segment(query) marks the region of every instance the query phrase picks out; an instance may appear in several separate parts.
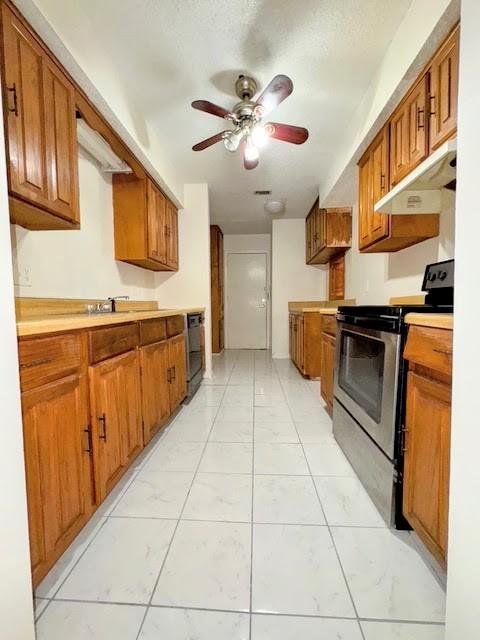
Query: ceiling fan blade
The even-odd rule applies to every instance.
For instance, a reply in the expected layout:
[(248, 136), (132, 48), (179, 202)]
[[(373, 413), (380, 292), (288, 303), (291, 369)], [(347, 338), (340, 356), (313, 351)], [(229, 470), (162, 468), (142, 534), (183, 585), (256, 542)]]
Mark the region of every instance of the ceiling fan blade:
[(257, 100), (255, 110), (258, 116), (263, 117), (269, 113), (290, 95), (293, 90), (293, 82), (288, 76), (282, 75), (276, 75), (263, 91)]
[(227, 129), (198, 143), (193, 146), (192, 149), (194, 151), (200, 151), (205, 149), (217, 143), (224, 139), (229, 132)]
[(205, 100), (196, 100), (191, 103), (191, 106), (195, 109), (217, 116), (221, 118), (225, 118), (232, 115), (229, 111), (215, 104)]
[(270, 137), (283, 141), (299, 145), (304, 143), (308, 139), (309, 135), (308, 130), (302, 127), (273, 122), (269, 122), (265, 127), (268, 131)]

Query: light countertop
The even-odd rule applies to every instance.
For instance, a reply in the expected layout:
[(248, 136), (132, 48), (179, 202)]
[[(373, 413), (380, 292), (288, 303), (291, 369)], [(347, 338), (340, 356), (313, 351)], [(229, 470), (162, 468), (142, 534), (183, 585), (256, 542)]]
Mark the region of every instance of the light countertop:
[(194, 307), (190, 308), (168, 309), (145, 311), (140, 311), (122, 312), (99, 314), (79, 314), (51, 315), (43, 317), (25, 319), (17, 322), (17, 334), (19, 337), (67, 331), (133, 322), (155, 318), (159, 318), (170, 317), (176, 315), (184, 315), (188, 313), (200, 313), (205, 311), (205, 307)]
[(416, 313), (412, 312), (405, 315), (405, 321), (407, 324), (426, 327), (446, 329), (453, 330), (453, 313)]
[(296, 307), (298, 308), (291, 309), (289, 313), (319, 313), (323, 315), (335, 315), (337, 312), (337, 307)]

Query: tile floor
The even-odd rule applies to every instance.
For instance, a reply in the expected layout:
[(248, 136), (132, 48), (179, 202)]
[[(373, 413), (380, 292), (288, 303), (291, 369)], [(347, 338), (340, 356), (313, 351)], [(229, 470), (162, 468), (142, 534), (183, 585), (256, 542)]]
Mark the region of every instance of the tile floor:
[(409, 533), (388, 531), (332, 436), (331, 423), (318, 393), (318, 382), (304, 381), (288, 360), (274, 360), (264, 351), (230, 351), (214, 359), (214, 371), (188, 406), (184, 406), (171, 425), (146, 450), (36, 591), (37, 640), (260, 640), (443, 640), (445, 595), (436, 578), (420, 556)]

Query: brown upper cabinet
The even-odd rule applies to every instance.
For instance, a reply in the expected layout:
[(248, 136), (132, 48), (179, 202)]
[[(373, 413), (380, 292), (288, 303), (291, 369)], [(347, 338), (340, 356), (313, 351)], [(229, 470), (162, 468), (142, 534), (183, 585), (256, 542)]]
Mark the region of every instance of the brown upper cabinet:
[(306, 264), (326, 264), (333, 257), (344, 252), (351, 247), (352, 227), (352, 212), (351, 208), (329, 208), (331, 209), (319, 208), (318, 199), (310, 211), (306, 219)]
[(115, 240), (115, 259), (156, 271), (178, 271), (178, 226), (177, 211), (150, 178), (138, 178), (134, 175), (113, 175), (114, 232)]
[(211, 306), (212, 338), (212, 353), (220, 353), (224, 347), (224, 245), (223, 234), (220, 228), (216, 225), (210, 225), (210, 232), (211, 270)]
[(34, 230), (79, 229), (78, 169), (74, 86), (33, 34), (8, 6), (2, 2), (3, 67), (2, 71), (11, 222)]
[(404, 178), (441, 144), (456, 132), (456, 119), (458, 79), (458, 51), (459, 27), (458, 25), (445, 42), (394, 112), (389, 120), (359, 161), (359, 247), (361, 252), (393, 252), (439, 235), (439, 218), (438, 214), (392, 215), (376, 213), (373, 207), (386, 193)]
[(429, 76), (430, 80), (429, 104), (430, 124), (429, 134), (430, 138), (429, 143), (430, 151), (435, 149), (456, 132), (457, 120), (458, 69), (459, 37), (460, 28), (458, 25), (432, 60)]

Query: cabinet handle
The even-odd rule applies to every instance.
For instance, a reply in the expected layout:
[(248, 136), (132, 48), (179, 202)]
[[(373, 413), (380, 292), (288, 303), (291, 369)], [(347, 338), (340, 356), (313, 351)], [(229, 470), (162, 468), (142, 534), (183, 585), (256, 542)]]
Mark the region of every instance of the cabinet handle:
[(84, 429), (84, 433), (88, 434), (87, 435), (87, 443), (88, 443), (87, 447), (84, 451), (90, 454), (94, 453), (93, 452), (92, 430), (92, 429), (91, 425), (89, 425)]
[(106, 415), (104, 412), (101, 417), (98, 418), (98, 421), (103, 423), (103, 434), (99, 435), (99, 438), (104, 440), (105, 444), (107, 441), (107, 424)]
[(7, 91), (13, 94), (13, 107), (8, 106), (8, 111), (14, 113), (16, 117), (17, 115), (18, 117), (18, 105), (17, 98), (16, 85), (17, 84), (13, 83), (12, 87), (7, 87)]
[(380, 185), (381, 191), (384, 191), (385, 189), (385, 176), (386, 175), (382, 174), (380, 176)]
[(172, 369), (172, 376), (171, 380), (172, 382), (176, 380), (176, 366), (174, 365)]
[(172, 380), (171, 379), (171, 368), (168, 368), (167, 371), (167, 382), (170, 384)]
[(435, 102), (435, 95), (430, 95), (429, 98), (430, 103), (429, 114), (431, 115), (435, 115), (435, 108), (434, 110)]
[[(424, 129), (425, 125), (424, 110), (419, 107), (417, 107), (417, 129)], [(421, 113), (423, 117), (422, 120), (421, 122), (420, 117)]]

